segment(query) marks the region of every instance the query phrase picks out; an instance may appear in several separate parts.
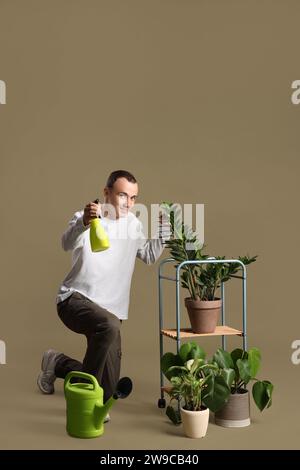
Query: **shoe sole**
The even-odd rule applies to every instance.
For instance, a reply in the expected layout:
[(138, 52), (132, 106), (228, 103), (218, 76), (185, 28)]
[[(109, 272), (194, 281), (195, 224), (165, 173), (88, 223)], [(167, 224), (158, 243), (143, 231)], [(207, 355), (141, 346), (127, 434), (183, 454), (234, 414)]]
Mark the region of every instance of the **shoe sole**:
[(43, 388), (41, 380), (42, 378), (43, 372), (40, 372), (40, 373), (37, 379), (37, 384), (40, 390), (43, 394), (53, 394), (54, 392), (54, 390), (52, 391), (47, 390)]
[(54, 388), (53, 386), (53, 391), (49, 391), (43, 388), (41, 380), (43, 374), (47, 368), (49, 361), (50, 357), (54, 351), (54, 350), (51, 349), (44, 353), (41, 364), (41, 368), (42, 370), (39, 375), (37, 379), (37, 384), (41, 392), (45, 394), (53, 394), (54, 392)]
[(46, 371), (51, 355), (52, 357), (52, 353), (56, 353), (56, 351), (52, 349), (51, 349), (47, 351), (46, 351), (43, 356), (41, 364), (41, 368), (44, 373)]

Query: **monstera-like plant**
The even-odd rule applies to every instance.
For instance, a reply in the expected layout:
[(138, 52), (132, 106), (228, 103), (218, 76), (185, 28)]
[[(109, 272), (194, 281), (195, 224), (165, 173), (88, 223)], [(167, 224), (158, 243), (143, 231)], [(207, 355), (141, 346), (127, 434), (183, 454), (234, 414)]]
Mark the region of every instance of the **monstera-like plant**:
[(273, 384), (268, 380), (258, 380), (257, 376), (261, 363), (261, 354), (259, 349), (253, 347), (247, 351), (240, 349), (235, 349), (230, 353), (219, 348), (214, 355), (211, 363), (217, 365), (222, 376), (226, 377), (226, 382), (230, 388), (231, 393), (227, 402), (221, 409), (217, 410), (215, 417), (216, 424), (228, 427), (240, 427), (250, 425), (250, 415), (249, 392), (247, 388), (251, 382), (253, 382), (252, 391), (253, 400), (260, 411), (270, 407), (272, 403)]

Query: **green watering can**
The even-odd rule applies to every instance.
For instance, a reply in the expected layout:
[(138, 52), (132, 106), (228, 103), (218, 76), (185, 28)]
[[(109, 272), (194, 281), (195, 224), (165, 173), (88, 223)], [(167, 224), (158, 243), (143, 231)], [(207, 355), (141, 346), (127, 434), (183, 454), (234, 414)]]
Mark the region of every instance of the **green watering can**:
[[(66, 377), (64, 383), (64, 391), (67, 407), (66, 416), (67, 414), (67, 423), (66, 427), (68, 434), (74, 437), (87, 438), (92, 438), (102, 435), (104, 431), (104, 427), (103, 422), (110, 408), (118, 398), (125, 398), (132, 392), (132, 382), (130, 378), (126, 377), (121, 378), (118, 383), (116, 392), (103, 405), (103, 390), (99, 385), (97, 380), (93, 375), (82, 372), (72, 371)], [(85, 379), (86, 383), (70, 383), (71, 378)]]

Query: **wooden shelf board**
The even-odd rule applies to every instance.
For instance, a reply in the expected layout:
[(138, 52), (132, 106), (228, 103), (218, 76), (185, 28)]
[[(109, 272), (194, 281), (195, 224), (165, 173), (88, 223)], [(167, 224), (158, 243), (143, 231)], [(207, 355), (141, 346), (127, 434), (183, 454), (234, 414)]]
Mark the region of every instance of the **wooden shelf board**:
[[(194, 333), (192, 332), (191, 328), (182, 328), (180, 331), (180, 339), (182, 339), (201, 336), (202, 337), (214, 336), (227, 335), (235, 335), (242, 336), (242, 331), (223, 325), (225, 326), (217, 326), (214, 332), (212, 333), (200, 333), (202, 334)], [(175, 329), (164, 329), (160, 331), (164, 335), (173, 339), (177, 339), (177, 330)]]

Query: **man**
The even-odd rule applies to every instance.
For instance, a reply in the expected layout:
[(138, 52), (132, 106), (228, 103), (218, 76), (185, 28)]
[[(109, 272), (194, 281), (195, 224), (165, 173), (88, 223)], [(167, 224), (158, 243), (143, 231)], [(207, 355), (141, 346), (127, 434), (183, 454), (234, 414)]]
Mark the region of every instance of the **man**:
[[(154, 263), (160, 256), (163, 250), (163, 240), (169, 237), (168, 225), (160, 224), (160, 238), (146, 239), (143, 234), (141, 223), (130, 210), (134, 206), (138, 193), (138, 185), (134, 176), (127, 171), (118, 170), (111, 173), (104, 189), (104, 205), (91, 202), (86, 205), (83, 211), (76, 212), (62, 238), (62, 246), (65, 251), (72, 250), (72, 268), (60, 287), (56, 300), (58, 314), (63, 323), (74, 332), (84, 334), (87, 339), (87, 350), (82, 363), (52, 349), (45, 352), (42, 361), (42, 369), (38, 378), (38, 386), (44, 394), (54, 394), (54, 382), (57, 377), (63, 378), (72, 370), (87, 372), (95, 376), (104, 390), (104, 402), (113, 394), (120, 375), (121, 355), (121, 345), (120, 328), (122, 320), (127, 320), (131, 280), (136, 257), (148, 264)], [(105, 251), (95, 253), (91, 251), (89, 235), (89, 221), (99, 216), (101, 217), (101, 224), (108, 234), (111, 246)]]

